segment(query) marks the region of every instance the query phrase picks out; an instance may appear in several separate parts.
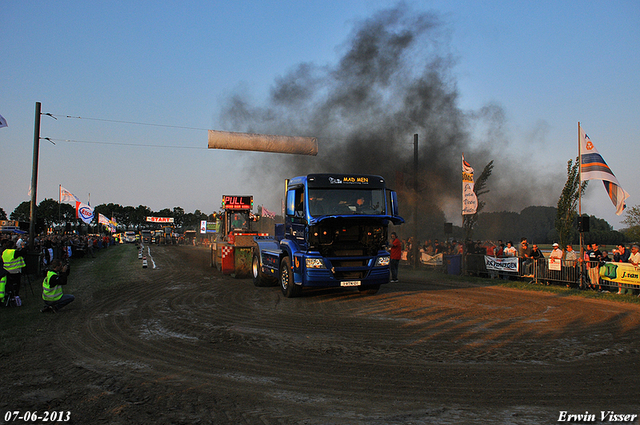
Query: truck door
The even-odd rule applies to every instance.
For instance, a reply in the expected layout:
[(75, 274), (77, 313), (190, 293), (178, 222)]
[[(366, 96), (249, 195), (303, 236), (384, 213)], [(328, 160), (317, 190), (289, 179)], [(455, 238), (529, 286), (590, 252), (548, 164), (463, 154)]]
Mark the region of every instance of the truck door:
[(295, 241), (300, 249), (307, 249), (306, 236), (307, 226), (304, 187), (300, 186), (298, 187), (292, 187), (288, 189), (287, 196), (285, 227), (285, 231), (288, 237)]

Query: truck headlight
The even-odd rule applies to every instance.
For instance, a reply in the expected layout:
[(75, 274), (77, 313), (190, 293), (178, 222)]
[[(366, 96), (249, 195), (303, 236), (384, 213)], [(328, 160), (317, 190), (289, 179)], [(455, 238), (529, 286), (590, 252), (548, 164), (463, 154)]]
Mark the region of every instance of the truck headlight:
[(320, 268), (325, 268), (325, 265), (322, 259), (316, 258), (306, 258), (306, 268), (310, 269), (311, 268), (319, 269)]
[(378, 257), (376, 262), (375, 266), (388, 266), (390, 262), (390, 256), (381, 256), (383, 257)]

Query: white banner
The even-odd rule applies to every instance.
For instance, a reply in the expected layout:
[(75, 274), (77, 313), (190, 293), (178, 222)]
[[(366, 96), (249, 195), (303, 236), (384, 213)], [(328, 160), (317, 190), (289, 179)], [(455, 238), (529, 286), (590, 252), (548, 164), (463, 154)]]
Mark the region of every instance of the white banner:
[(474, 171), (468, 162), (464, 159), (464, 155), (462, 155), (462, 182), (463, 186), (462, 201), (462, 215), (471, 215), (477, 213), (478, 202), (477, 197), (474, 191)]
[(518, 257), (514, 257), (498, 258), (489, 256), (485, 256), (485, 265), (487, 270), (492, 270), (506, 272), (519, 272), (519, 261)]
[(422, 264), (434, 266), (439, 266), (443, 265), (443, 254), (429, 255), (425, 252), (421, 252), (421, 258), (420, 260)]
[(549, 258), (548, 261), (548, 268), (549, 270), (560, 271), (562, 270), (562, 260), (557, 258)]

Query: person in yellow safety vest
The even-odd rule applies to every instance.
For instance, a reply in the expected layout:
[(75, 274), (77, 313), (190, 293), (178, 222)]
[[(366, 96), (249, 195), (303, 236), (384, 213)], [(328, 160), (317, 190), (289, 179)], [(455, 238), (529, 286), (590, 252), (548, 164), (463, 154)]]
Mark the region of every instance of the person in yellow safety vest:
[(51, 263), (51, 267), (43, 281), (43, 288), (42, 297), (46, 306), (40, 311), (45, 312), (55, 312), (73, 301), (76, 298), (72, 295), (63, 295), (62, 286), (67, 284), (67, 277), (69, 273), (69, 269), (67, 265), (63, 266), (60, 259), (54, 259)]
[(6, 240), (3, 245), (4, 250), (2, 252), (3, 269), (7, 272), (7, 275), (0, 280), (0, 296), (4, 301), (5, 294), (11, 292), (15, 297), (19, 293), (22, 268), (26, 265), (23, 257), (26, 251), (25, 249), (17, 250), (15, 248), (15, 242), (11, 240)]
[(0, 304), (4, 303), (5, 294), (5, 290), (8, 272), (3, 268), (5, 267), (1, 267), (0, 270)]

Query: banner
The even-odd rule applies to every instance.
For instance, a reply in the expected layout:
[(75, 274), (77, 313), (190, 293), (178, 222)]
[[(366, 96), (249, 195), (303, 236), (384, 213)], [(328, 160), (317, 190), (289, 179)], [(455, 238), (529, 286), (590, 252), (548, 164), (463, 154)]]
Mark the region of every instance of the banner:
[(94, 212), (92, 208), (88, 205), (78, 201), (76, 204), (76, 218), (81, 219), (84, 223), (89, 224), (91, 223), (94, 217)]
[(433, 266), (442, 266), (443, 264), (443, 254), (441, 253), (432, 256), (423, 252), (421, 252), (421, 256), (420, 260), (422, 264)]
[(101, 224), (108, 226), (110, 225), (110, 221), (107, 217), (100, 213), (98, 215), (98, 223)]
[(462, 183), (463, 187), (462, 198), (462, 215), (471, 215), (476, 213), (478, 204), (477, 197), (474, 191), (474, 177), (473, 175), (474, 171), (468, 162), (466, 162), (462, 154)]
[(548, 258), (548, 269), (550, 270), (557, 271), (561, 271), (562, 269), (562, 260), (557, 258)]
[(588, 136), (579, 125), (580, 148), (580, 169), (581, 183), (585, 181), (594, 179), (603, 181), (604, 186), (611, 200), (616, 207), (616, 214), (621, 215), (626, 207), (625, 200), (630, 196), (627, 192), (623, 190), (614, 174), (597, 150)]
[(630, 285), (640, 285), (640, 269), (632, 264), (628, 263), (606, 262), (599, 270), (600, 277), (604, 280), (607, 280), (613, 282)]
[(174, 218), (172, 217), (155, 217), (147, 216), (146, 219), (147, 222), (160, 223), (174, 223)]
[(488, 256), (484, 256), (486, 269), (504, 272), (519, 272), (519, 257), (512, 257), (500, 258)]
[(59, 188), (59, 202), (62, 203), (68, 203), (75, 206), (77, 202), (80, 202), (78, 198), (69, 191), (64, 188), (60, 185)]

